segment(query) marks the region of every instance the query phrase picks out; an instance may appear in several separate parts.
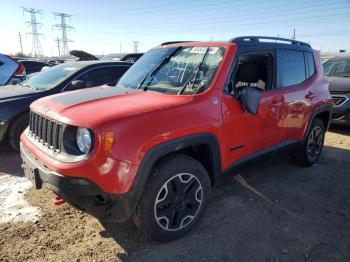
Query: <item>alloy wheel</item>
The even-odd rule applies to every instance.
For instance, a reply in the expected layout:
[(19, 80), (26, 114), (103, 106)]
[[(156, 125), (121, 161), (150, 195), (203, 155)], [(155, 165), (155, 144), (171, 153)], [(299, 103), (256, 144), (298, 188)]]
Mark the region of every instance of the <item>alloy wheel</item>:
[(308, 158), (312, 161), (314, 161), (319, 155), (322, 149), (324, 136), (322, 129), (320, 126), (315, 126), (312, 130), (309, 136), (307, 146), (307, 152)]
[(159, 191), (157, 195), (154, 207), (154, 214), (157, 222), (160, 227), (167, 231), (175, 231), (180, 230), (190, 224), (196, 216), (201, 208), (203, 197), (203, 189), (199, 180), (193, 175), (189, 173), (181, 173), (175, 175), (166, 181)]

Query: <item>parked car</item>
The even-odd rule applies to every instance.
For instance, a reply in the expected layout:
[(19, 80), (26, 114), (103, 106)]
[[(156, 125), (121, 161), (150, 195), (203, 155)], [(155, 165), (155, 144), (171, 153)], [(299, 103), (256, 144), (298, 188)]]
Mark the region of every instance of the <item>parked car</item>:
[(28, 125), (29, 117), (29, 105), (34, 101), (39, 98), (58, 93), (84, 88), (88, 88), (103, 85), (114, 85), (117, 81), (128, 69), (131, 65), (130, 63), (114, 62), (88, 61), (90, 62), (72, 62), (66, 63), (52, 67), (34, 75), (28, 79), (22, 82), (18, 85), (11, 85), (0, 87), (0, 141), (4, 140), (8, 140), (13, 149), (19, 150), (19, 136)]
[(22, 64), (18, 62), (14, 59), (6, 55), (0, 54), (0, 86), (10, 84), (16, 84), (24, 80), (26, 76), (25, 68)]
[(35, 73), (40, 72), (43, 68), (52, 67), (52, 64), (40, 61), (30, 60), (18, 60), (18, 62), (22, 64), (24, 66), (26, 74), (29, 75), (33, 73)]
[(72, 50), (68, 53), (72, 56), (75, 56), (77, 59), (77, 61), (86, 61), (99, 60), (98, 58), (91, 54), (81, 50)]
[(334, 101), (334, 109), (332, 119), (332, 123), (337, 124), (341, 124), (345, 125), (350, 126), (350, 56), (343, 56), (330, 59), (324, 65), (324, 73), (329, 81), (330, 83), (330, 92), (332, 97)]
[(101, 58), (101, 60), (108, 61), (121, 61), (135, 63), (141, 56), (142, 58), (143, 53), (131, 53), (129, 54), (112, 54), (106, 55)]
[(143, 55), (119, 81), (116, 88), (93, 88), (39, 99), (31, 105), (30, 124), (21, 137), (21, 155), (25, 174), (39, 190), (44, 184), (58, 194), (54, 201), (59, 205), (65, 200), (73, 206), (89, 213), (103, 221), (120, 222), (132, 219), (139, 229), (158, 241), (168, 241), (178, 238), (190, 231), (202, 215), (209, 200), (212, 186), (226, 174), (233, 175), (241, 167), (257, 160), (268, 160), (278, 152), (289, 150), (295, 158), (296, 162), (304, 166), (312, 166), (320, 157), (333, 106), (333, 102), (328, 89), (328, 83), (323, 74), (319, 53), (311, 48), (309, 44), (292, 40), (266, 37), (239, 37), (226, 42), (205, 42), (175, 43), (154, 48)]

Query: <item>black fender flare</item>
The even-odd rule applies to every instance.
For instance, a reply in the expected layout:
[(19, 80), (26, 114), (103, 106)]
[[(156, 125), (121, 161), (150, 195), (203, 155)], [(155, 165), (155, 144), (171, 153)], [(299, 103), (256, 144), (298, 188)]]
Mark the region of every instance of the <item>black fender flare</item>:
[(145, 154), (142, 159), (136, 174), (135, 179), (130, 191), (122, 195), (123, 205), (129, 218), (134, 214), (149, 177), (156, 162), (163, 157), (181, 150), (198, 145), (205, 145), (210, 148), (211, 158), (211, 167), (212, 165), (211, 175), (214, 177), (218, 176), (221, 172), (221, 159), (219, 143), (215, 135), (211, 133), (203, 133), (199, 134), (196, 134), (174, 139), (166, 142), (161, 143), (153, 147), (148, 151)]
[(302, 142), (304, 142), (306, 138), (312, 123), (315, 118), (316, 117), (321, 113), (328, 112), (329, 114), (329, 118), (327, 123), (327, 127), (326, 125), (325, 128), (327, 131), (331, 122), (332, 115), (333, 109), (333, 105), (331, 104), (324, 104), (326, 105), (322, 105), (316, 108), (312, 113), (305, 132), (303, 137)]

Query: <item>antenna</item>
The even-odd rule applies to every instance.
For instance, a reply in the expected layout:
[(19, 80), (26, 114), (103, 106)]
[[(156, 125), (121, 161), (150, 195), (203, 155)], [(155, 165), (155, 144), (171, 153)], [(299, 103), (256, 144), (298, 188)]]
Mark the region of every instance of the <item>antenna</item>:
[(32, 31), (27, 34), (32, 34), (32, 55), (35, 57), (42, 57), (43, 53), (39, 37), (40, 36), (44, 35), (40, 33), (39, 34), (38, 30), (42, 25), (43, 24), (37, 21), (37, 16), (39, 13), (42, 17), (42, 10), (37, 9), (33, 8), (28, 8), (22, 7), (23, 11), (23, 16), (26, 12), (30, 14), (30, 21), (26, 21), (26, 25), (31, 26)]
[(60, 18), (61, 22), (60, 24), (53, 25), (53, 27), (55, 27), (62, 31), (62, 38), (60, 39), (62, 44), (62, 50), (61, 55), (64, 56), (68, 55), (69, 50), (68, 46), (68, 42), (72, 42), (72, 40), (68, 39), (67, 34), (68, 31), (72, 29), (74, 29), (75, 28), (71, 26), (66, 23), (66, 18), (71, 18), (72, 15), (63, 13), (60, 13), (54, 12), (55, 18), (58, 17)]

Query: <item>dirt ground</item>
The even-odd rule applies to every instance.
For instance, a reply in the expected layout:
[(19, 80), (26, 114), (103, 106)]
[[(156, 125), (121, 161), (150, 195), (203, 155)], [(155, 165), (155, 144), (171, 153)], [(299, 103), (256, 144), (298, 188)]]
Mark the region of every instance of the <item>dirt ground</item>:
[[(140, 233), (132, 223), (118, 224), (102, 224), (97, 220), (66, 205), (54, 206), (51, 200), (53, 194), (48, 190), (35, 191), (31, 188), (26, 194), (30, 203), (39, 207), (41, 211), (40, 221), (0, 224), (0, 261), (272, 261), (350, 261), (350, 129), (340, 128), (332, 128), (327, 134), (324, 152), (317, 165), (310, 168), (304, 168), (294, 165), (289, 159), (280, 157), (271, 162), (244, 170), (237, 176), (229, 179), (214, 189), (213, 197), (203, 218), (192, 232), (179, 240), (165, 244), (153, 242)], [(0, 174), (21, 174), (19, 156), (13, 153), (9, 153), (9, 149), (3, 146), (0, 150)]]

